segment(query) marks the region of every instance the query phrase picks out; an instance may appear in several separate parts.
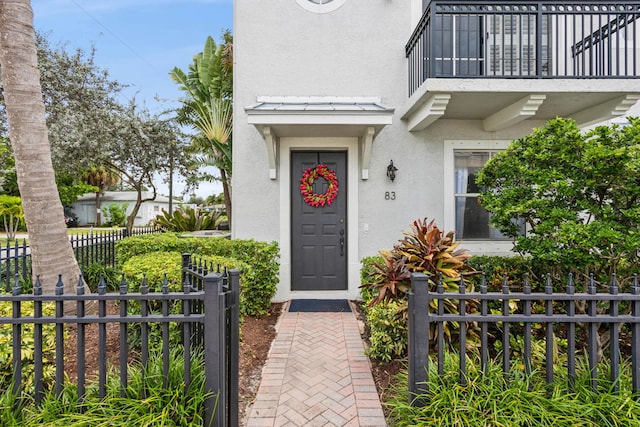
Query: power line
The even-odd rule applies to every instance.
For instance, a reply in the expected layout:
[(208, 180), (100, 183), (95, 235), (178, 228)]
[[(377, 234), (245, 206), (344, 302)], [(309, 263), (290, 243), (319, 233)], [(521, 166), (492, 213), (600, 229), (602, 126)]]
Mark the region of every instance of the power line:
[(134, 49), (127, 43), (119, 37), (109, 28), (90, 13), (84, 8), (75, 0), (71, 0), (74, 5), (75, 5), (84, 13), (100, 26), (120, 43), (130, 51), (139, 59), (147, 64), (148, 66), (153, 67), (153, 65), (143, 57)]

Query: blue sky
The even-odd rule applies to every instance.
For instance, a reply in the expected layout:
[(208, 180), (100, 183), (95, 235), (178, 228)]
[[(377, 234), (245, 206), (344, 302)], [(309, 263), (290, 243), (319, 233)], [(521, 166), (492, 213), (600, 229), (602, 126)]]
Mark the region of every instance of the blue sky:
[[(186, 71), (194, 55), (202, 50), (206, 37), (212, 35), (219, 42), (225, 29), (233, 29), (233, 0), (32, 0), (35, 29), (45, 35), (52, 45), (63, 43), (66, 50), (71, 52), (78, 48), (89, 50), (93, 45), (96, 49), (95, 62), (99, 67), (108, 70), (111, 78), (129, 86), (120, 97), (123, 103), (135, 96), (139, 104), (144, 103), (152, 113), (159, 113), (175, 102), (181, 93), (167, 74), (175, 65)], [(221, 191), (218, 185), (202, 185), (196, 194), (203, 196)], [(159, 192), (167, 195), (168, 191), (166, 186), (159, 185)], [(178, 182), (174, 194), (180, 194), (181, 186)]]

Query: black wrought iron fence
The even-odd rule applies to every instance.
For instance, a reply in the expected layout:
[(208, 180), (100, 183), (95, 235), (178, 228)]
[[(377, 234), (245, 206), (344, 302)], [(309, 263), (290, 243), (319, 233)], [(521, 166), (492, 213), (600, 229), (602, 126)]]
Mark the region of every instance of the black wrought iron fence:
[[(96, 263), (105, 266), (115, 266), (115, 243), (128, 236), (134, 236), (160, 232), (154, 227), (137, 227), (129, 234), (126, 229), (107, 231), (100, 230), (83, 234), (73, 235), (69, 238), (79, 265), (82, 271), (86, 272), (89, 266)], [(31, 261), (31, 250), (25, 238), (21, 241), (7, 242), (4, 246), (0, 246), (0, 283), (4, 283), (5, 290), (9, 292), (17, 275), (20, 280), (28, 281), (32, 278)]]
[[(629, 357), (632, 373), (632, 392), (640, 400), (640, 286), (636, 275), (628, 293), (621, 293), (615, 275), (611, 279), (608, 293), (598, 293), (593, 276), (586, 287), (587, 292), (577, 293), (572, 277), (568, 278), (564, 294), (555, 292), (548, 277), (544, 292), (533, 293), (528, 281), (519, 286), (521, 292), (512, 292), (506, 279), (501, 292), (489, 292), (483, 280), (480, 291), (467, 292), (464, 278), (460, 280), (458, 292), (446, 292), (440, 282), (436, 291), (429, 291), (429, 276), (422, 274), (412, 274), (409, 301), (409, 397), (414, 405), (425, 405), (424, 392), (428, 390), (428, 379), (430, 356), (436, 359), (438, 376), (444, 374), (445, 348), (445, 325), (458, 324), (459, 338), (456, 350), (459, 354), (459, 383), (466, 384), (469, 349), (468, 342), (470, 327), (479, 328), (479, 356), (482, 372), (486, 374), (491, 359), (489, 326), (501, 325), (501, 364), (506, 379), (512, 369), (513, 356), (510, 341), (514, 328), (523, 336), (524, 346), (521, 353), (525, 374), (532, 375), (532, 328), (544, 329), (544, 335), (537, 338), (545, 341), (544, 368), (546, 383), (552, 384), (556, 367), (553, 360), (556, 333), (561, 330), (567, 341), (566, 366), (569, 390), (575, 385), (577, 359), (581, 354), (587, 357), (592, 391), (598, 393), (598, 360), (601, 353), (598, 342), (598, 329), (604, 325), (609, 329), (608, 359), (613, 393), (618, 391), (621, 360), (620, 329), (624, 324), (630, 332), (631, 349)], [(586, 329), (586, 341), (581, 349), (577, 348), (579, 327)], [(445, 300), (456, 305), (457, 313), (445, 312)], [(620, 307), (625, 306), (625, 313), (621, 312)], [(431, 355), (433, 345), (436, 353)], [(584, 306), (587, 310), (576, 310)]]
[[(160, 344), (165, 388), (168, 373), (170, 348), (175, 345), (176, 336), (170, 336), (170, 324), (178, 324), (181, 329), (180, 340), (184, 356), (184, 391), (190, 387), (192, 355), (195, 350), (202, 351), (204, 362), (205, 392), (211, 393), (205, 404), (205, 418), (208, 426), (222, 427), (238, 425), (239, 296), (239, 271), (220, 272), (211, 266), (196, 262), (187, 253), (183, 258), (182, 291), (170, 291), (166, 278), (159, 292), (151, 293), (145, 279), (142, 283), (139, 292), (129, 294), (127, 284), (123, 282), (119, 293), (106, 293), (106, 286), (102, 282), (96, 294), (84, 294), (85, 286), (78, 286), (76, 294), (64, 294), (62, 281), (57, 284), (55, 294), (43, 295), (41, 282), (36, 281), (32, 294), (23, 294), (18, 280), (14, 283), (11, 294), (0, 294), (0, 307), (9, 303), (11, 315), (0, 317), (0, 328), (10, 328), (12, 339), (12, 390), (17, 396), (26, 392), (22, 381), (25, 362), (22, 355), (26, 342), (33, 342), (33, 390), (35, 403), (40, 404), (45, 393), (44, 372), (47, 362), (43, 356), (45, 350), (52, 351), (55, 371), (54, 391), (58, 395), (62, 394), (65, 378), (65, 327), (77, 324), (76, 361), (78, 397), (82, 400), (86, 392), (86, 365), (87, 327), (96, 323), (98, 330), (98, 393), (100, 398), (106, 397), (107, 377), (107, 324), (117, 324), (119, 333), (119, 362), (120, 382), (123, 396), (128, 382), (129, 337), (130, 328), (138, 328), (140, 336), (138, 353), (142, 367), (146, 367), (149, 361), (151, 329), (160, 329)], [(48, 324), (55, 328), (54, 349), (45, 349), (43, 330)], [(118, 302), (119, 314), (109, 314), (106, 307), (109, 301)], [(132, 314), (129, 309), (132, 304), (140, 308)], [(96, 314), (87, 308), (97, 307)], [(69, 306), (76, 309), (69, 315)], [(27, 328), (31, 336), (25, 336)]]

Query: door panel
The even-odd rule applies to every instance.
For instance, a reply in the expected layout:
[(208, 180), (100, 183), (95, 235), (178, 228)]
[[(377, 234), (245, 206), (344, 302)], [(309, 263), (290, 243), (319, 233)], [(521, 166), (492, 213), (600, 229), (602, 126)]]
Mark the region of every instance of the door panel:
[[(347, 232), (346, 215), (347, 199), (346, 152), (324, 152), (294, 151), (291, 155), (291, 178), (292, 290), (303, 291), (347, 290)], [(338, 194), (331, 206), (313, 207), (305, 203), (299, 189), (301, 175), (309, 168), (314, 168), (319, 164), (325, 164), (336, 173), (338, 181)], [(314, 192), (320, 194), (326, 191), (328, 184), (324, 179), (319, 177), (314, 183)]]

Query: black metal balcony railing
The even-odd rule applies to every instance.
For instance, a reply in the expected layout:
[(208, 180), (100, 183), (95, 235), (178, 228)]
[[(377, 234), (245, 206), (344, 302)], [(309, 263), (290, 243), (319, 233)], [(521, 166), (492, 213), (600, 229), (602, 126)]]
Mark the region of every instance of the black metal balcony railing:
[(406, 46), (409, 70), (409, 91), (410, 95), (428, 78), (637, 78), (640, 71), (640, 3), (636, 0), (614, 1), (518, 1), (455, 0), (443, 1), (432, 0), (426, 7), (422, 17)]

